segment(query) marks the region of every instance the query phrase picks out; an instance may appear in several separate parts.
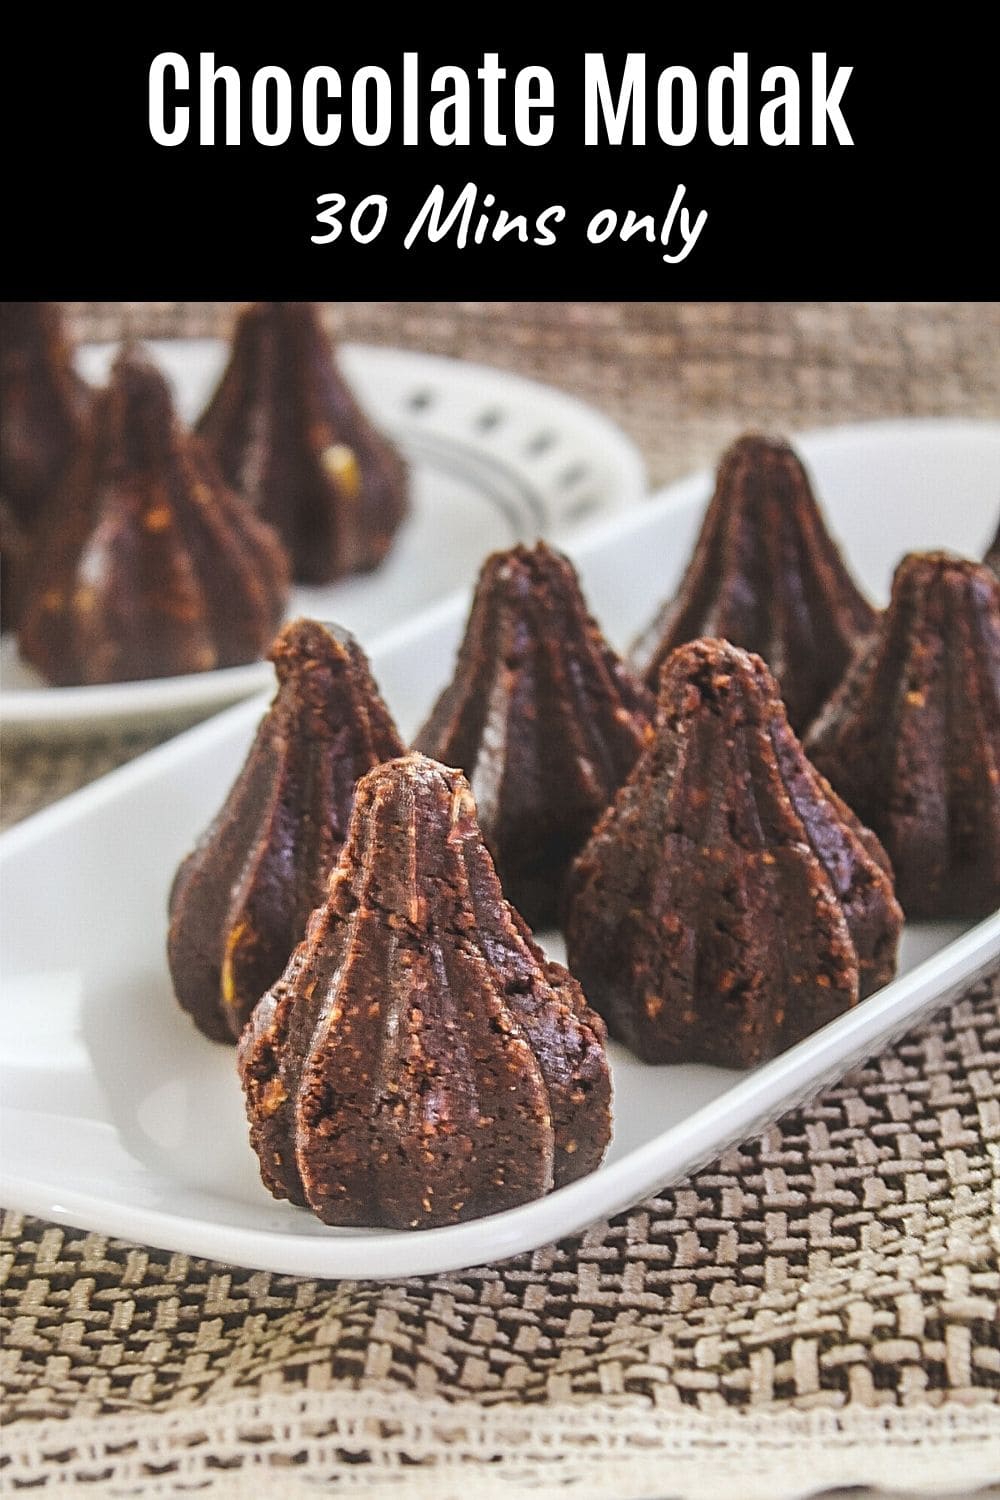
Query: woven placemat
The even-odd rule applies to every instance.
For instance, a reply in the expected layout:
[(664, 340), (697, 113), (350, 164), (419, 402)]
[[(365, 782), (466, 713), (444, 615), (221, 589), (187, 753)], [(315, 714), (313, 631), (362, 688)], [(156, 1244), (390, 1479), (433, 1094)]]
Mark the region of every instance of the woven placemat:
[(1000, 972), (920, 1030), (686, 1183), (556, 1246), (462, 1274), (385, 1282), (321, 1282), (237, 1269), (8, 1214), (4, 1227), (8, 1329), (4, 1357), (8, 1484), (90, 1478), (151, 1493), (224, 1475), (262, 1484), (261, 1466), (292, 1483), (289, 1466), (348, 1487), (376, 1487), (431, 1467), (420, 1493), (452, 1494), (501, 1462), (523, 1481), (567, 1494), (705, 1495), (802, 1493), (839, 1480), (939, 1488), (1000, 1478)]
[[(932, 1493), (1000, 1481), (1000, 975), (993, 975), (916, 1034), (683, 1185), (575, 1238), (513, 1261), (445, 1277), (382, 1282), (317, 1282), (236, 1269), (7, 1214), (4, 1224), (6, 1438), (2, 1482), (78, 1493), (308, 1493), (308, 1485), (445, 1498), (467, 1492), (584, 1495), (793, 1495), (851, 1482)], [(597, 403), (640, 441), (657, 484), (708, 462), (744, 426), (797, 430), (834, 421), (903, 414), (995, 415), (1000, 408), (1000, 304), (376, 304), (343, 304), (330, 313), (343, 336), (475, 358), (548, 380)], [(157, 734), (96, 742), (4, 748), (4, 815), (8, 822), (148, 747)], [(226, 331), (230, 304), (131, 304), (130, 327), (145, 335)], [(116, 337), (122, 325), (120, 304), (69, 306), (79, 337)]]

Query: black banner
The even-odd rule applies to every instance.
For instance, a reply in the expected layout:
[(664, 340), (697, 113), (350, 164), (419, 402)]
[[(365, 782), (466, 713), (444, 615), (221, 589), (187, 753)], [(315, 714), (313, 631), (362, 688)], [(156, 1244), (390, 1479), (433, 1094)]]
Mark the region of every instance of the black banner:
[(500, 25), (477, 46), (466, 31), (459, 46), (394, 35), (388, 27), (355, 26), (342, 46), (339, 26), (234, 37), (230, 29), (154, 26), (113, 40), (82, 29), (75, 39), (53, 20), (49, 37), (8, 58), (4, 103), (11, 214), (6, 281), (10, 295), (108, 298), (305, 296), (323, 298), (983, 298), (996, 292), (994, 87), (988, 50), (953, 36), (900, 46), (875, 46), (848, 28), (813, 26), (806, 41), (718, 25), (692, 43), (668, 28), (621, 40), (569, 37), (557, 53), (540, 41), (506, 40)]

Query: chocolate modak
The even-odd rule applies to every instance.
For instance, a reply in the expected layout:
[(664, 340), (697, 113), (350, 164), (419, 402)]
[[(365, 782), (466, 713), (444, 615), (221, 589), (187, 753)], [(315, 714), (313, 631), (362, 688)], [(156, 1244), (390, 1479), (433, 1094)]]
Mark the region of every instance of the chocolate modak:
[(994, 573), (1000, 576), (1000, 523), (998, 523), (997, 531), (985, 555), (984, 560), (985, 564), (991, 568)]
[(610, 1084), (604, 1046), (605, 1030), (567, 970), (546, 958), (504, 895), (480, 832), (470, 788), (461, 773), (414, 754), (375, 767), (359, 783), (348, 838), (321, 904), (282, 977), (256, 1008), (237, 1049), (252, 1139), (265, 1184), (275, 1196), (309, 1207), (327, 1224), (416, 1228), (447, 1224), (510, 1208), (573, 1180), (599, 1164), (610, 1134)]
[(65, 334), (58, 304), (46, 302), (13, 301), (0, 303), (0, 496), (23, 531), (30, 534), (65, 476), (84, 439), (89, 422), (94, 394), (74, 370), (71, 346)]
[(138, 346), (129, 346), (115, 360), (108, 387), (98, 399), (92, 431), (36, 541), (20, 619), (19, 646), (22, 656), (54, 684), (87, 684), (167, 676), (233, 666), (259, 658), (281, 619), (288, 588), (288, 565), (279, 537), (224, 485), (200, 444), (178, 423), (166, 381)]
[(347, 386), (314, 305), (306, 302), (257, 303), (243, 312), (236, 326), (228, 366), (197, 426), (226, 478), (282, 536), (292, 558), (293, 576), (302, 583), (319, 584), (375, 568), (385, 558), (409, 507), (407, 466), (394, 446), (377, 430)]
[(720, 640), (700, 640), (675, 649), (664, 667), (654, 738), (574, 865), (568, 887), (567, 962), (613, 1034), (649, 1063), (698, 1062), (745, 1069), (771, 1057), (815, 1030), (891, 979), (902, 921), (887, 858), (879, 842), (808, 762), (791, 728), (774, 679), (762, 659)]
[(857, 589), (824, 522), (805, 469), (791, 447), (783, 440), (748, 433), (733, 443), (720, 460), (715, 489), (690, 561), (677, 593), (663, 605), (633, 649), (633, 661), (655, 693), (661, 667), (676, 646), (699, 637), (722, 637), (762, 656), (778, 680), (792, 726), (800, 734), (841, 679), (860, 640), (872, 629), (877, 615)]
[(943, 552), (907, 555), (896, 569), (890, 603), (879, 629), (807, 735), (807, 753), (861, 817), (878, 832), (894, 865), (898, 896), (909, 918), (971, 917), (985, 915), (1000, 907), (1000, 582), (987, 567)]
[(521, 545), (488, 557), (481, 571), (452, 681), (441, 695), (415, 743), (425, 754), (466, 771), (476, 799), (480, 822), (508, 898), (535, 929), (558, 920), (564, 878), (571, 861), (639, 755), (648, 731), (654, 701), (606, 642), (587, 610), (574, 568), (565, 556), (541, 542), (532, 548)]
[(210, 828), (177, 873), (171, 894), (168, 957), (177, 998), (205, 1034), (216, 1040), (235, 1042), (257, 1001), (283, 971), (313, 909), (323, 900), (327, 880), (346, 838), (357, 780), (380, 761), (402, 754), (405, 748), (373, 679), (363, 650), (346, 631), (302, 618), (285, 626), (269, 652), (278, 676), (278, 692), (261, 723), (242, 770)]
[(14, 627), (20, 612), (20, 601), (30, 554), (30, 542), (26, 532), (13, 511), (0, 496), (0, 628), (5, 629)]

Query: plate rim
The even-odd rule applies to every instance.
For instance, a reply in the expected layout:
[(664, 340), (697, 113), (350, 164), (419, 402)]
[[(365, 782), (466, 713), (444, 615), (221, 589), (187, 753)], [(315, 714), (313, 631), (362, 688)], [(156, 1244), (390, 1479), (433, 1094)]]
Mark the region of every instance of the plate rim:
[[(561, 1189), (504, 1212), (441, 1228), (298, 1235), (282, 1231), (229, 1226), (164, 1210), (133, 1206), (10, 1172), (0, 1158), (0, 1193), (6, 1206), (58, 1222), (126, 1238), (133, 1242), (280, 1274), (381, 1280), (398, 1276), (438, 1274), (503, 1260), (579, 1232), (599, 1219), (621, 1212), (710, 1160), (822, 1086), (825, 1077), (843, 1075), (853, 1063), (910, 1030), (920, 1017), (946, 1005), (948, 992), (987, 969), (1000, 950), (1000, 910), (971, 928), (905, 975), (766, 1064), (744, 1076), (711, 1101), (614, 1162)], [(0, 1119), (34, 1112), (0, 1108)]]

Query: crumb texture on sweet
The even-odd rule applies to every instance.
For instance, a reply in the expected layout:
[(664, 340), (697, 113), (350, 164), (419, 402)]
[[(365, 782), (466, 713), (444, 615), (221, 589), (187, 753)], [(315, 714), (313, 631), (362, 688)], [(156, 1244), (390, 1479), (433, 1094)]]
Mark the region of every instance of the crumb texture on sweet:
[(809, 733), (805, 744), (810, 757), (855, 810), (879, 835), (893, 863), (900, 903), (911, 918), (967, 918), (986, 915), (1000, 907), (1000, 582), (986, 566), (943, 552), (907, 555), (896, 570), (890, 603), (878, 629)]
[(203, 1032), (215, 1040), (236, 1042), (255, 1004), (283, 971), (313, 909), (323, 901), (328, 878), (346, 838), (357, 780), (377, 763), (402, 754), (405, 748), (374, 680), (364, 651), (347, 631), (313, 620), (297, 619), (284, 627), (269, 651), (278, 676), (278, 691), (259, 727), (246, 760), (218, 815), (176, 874), (170, 900), (168, 955), (176, 996)]
[(893, 975), (902, 914), (894, 898), (889, 863), (881, 846), (808, 762), (790, 726), (773, 678), (762, 659), (722, 641), (700, 640), (675, 650), (664, 667), (654, 738), (572, 868), (566, 928), (568, 963), (612, 1031), (644, 1060), (660, 1063), (693, 1061), (733, 1067), (751, 1067), (798, 1041), (887, 981)]
[(586, 606), (574, 568), (563, 555), (541, 542), (532, 548), (521, 545), (489, 557), (481, 571), (454, 673), (415, 742), (420, 751), (466, 772), (476, 797), (480, 824), (496, 862), (506, 895), (534, 929), (559, 920), (562, 887), (569, 865), (639, 755), (647, 734), (653, 699), (606, 642)]
[(504, 896), (476, 821), (474, 800), (462, 774), (414, 753), (376, 767), (359, 784), (348, 838), (326, 895), (284, 974), (254, 1012), (237, 1049), (252, 1137), (265, 1183), (275, 1195), (306, 1205), (330, 1224), (430, 1227), (488, 1214), (525, 1202), (592, 1170), (603, 1156), (610, 1134), (610, 1082), (604, 1047), (605, 1029), (566, 970), (546, 958)]
[(633, 657), (651, 690), (656, 691), (662, 666), (676, 646), (700, 637), (724, 638), (763, 657), (778, 680), (791, 724), (800, 734), (842, 677), (860, 639), (872, 629), (877, 615), (858, 590), (826, 525), (803, 464), (786, 441), (751, 433), (734, 442), (720, 460), (715, 489), (693, 553), (677, 593), (666, 601), (633, 649)]

